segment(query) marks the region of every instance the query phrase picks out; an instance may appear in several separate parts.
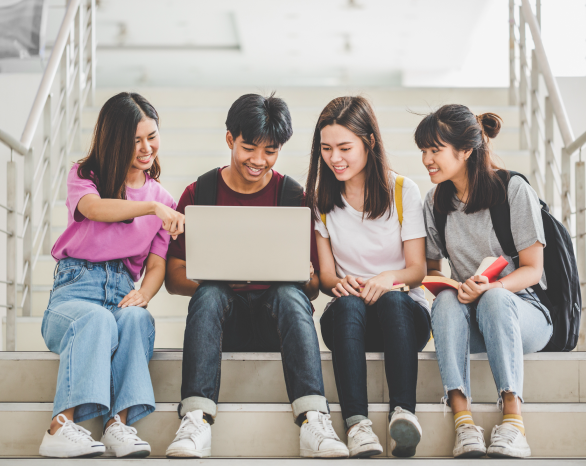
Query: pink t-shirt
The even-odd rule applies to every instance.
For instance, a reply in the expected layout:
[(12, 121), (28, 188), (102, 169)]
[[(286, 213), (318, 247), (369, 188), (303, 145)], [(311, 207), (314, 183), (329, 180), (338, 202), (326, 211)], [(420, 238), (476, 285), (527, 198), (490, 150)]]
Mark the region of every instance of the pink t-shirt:
[[(121, 259), (129, 271), (135, 282), (139, 280), (143, 272), (148, 254), (152, 253), (166, 259), (170, 236), (162, 227), (162, 221), (155, 215), (142, 216), (126, 222), (107, 223), (89, 220), (81, 214), (77, 208), (80, 199), (87, 194), (99, 195), (96, 185), (92, 181), (79, 178), (77, 174), (78, 164), (74, 164), (69, 173), (67, 181), (67, 195), (68, 223), (66, 229), (53, 246), (51, 254), (57, 261), (68, 257), (87, 260), (91, 262), (100, 262)], [(146, 174), (145, 184), (137, 189), (126, 187), (127, 201), (158, 201), (175, 210), (176, 204), (172, 197), (161, 185)]]

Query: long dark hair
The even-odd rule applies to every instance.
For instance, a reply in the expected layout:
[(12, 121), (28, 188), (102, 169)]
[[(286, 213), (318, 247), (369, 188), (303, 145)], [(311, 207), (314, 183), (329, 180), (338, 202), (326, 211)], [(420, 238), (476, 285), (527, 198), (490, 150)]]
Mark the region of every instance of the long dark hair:
[[(466, 106), (453, 104), (443, 106), (436, 111), (425, 116), (416, 129), (414, 137), (417, 146), (421, 149), (436, 147), (443, 147), (447, 144), (452, 145), (456, 151), (473, 150), (466, 163), (468, 182), (468, 198), (466, 202), (465, 213), (470, 214), (506, 202), (506, 193), (505, 186), (495, 170), (502, 168), (493, 159), (489, 140), (496, 137), (500, 132), (502, 120), (499, 116), (493, 113), (486, 113), (476, 116)], [(446, 214), (456, 210), (454, 200), (456, 193), (456, 189), (452, 181), (448, 180), (438, 184), (434, 194), (434, 207), (440, 212)]]
[(386, 155), (376, 116), (368, 100), (360, 96), (352, 97), (347, 97), (334, 98), (322, 111), (315, 128), (312, 145), (310, 165), (306, 185), (306, 205), (311, 208), (315, 220), (317, 220), (317, 211), (322, 214), (328, 213), (336, 207), (344, 208), (342, 196), (344, 184), (336, 179), (335, 175), (323, 160), (321, 154), (321, 138), (320, 131), (327, 126), (337, 124), (345, 127), (361, 139), (367, 152), (366, 177), (364, 192), (364, 199), (363, 216), (369, 219), (375, 219), (392, 212), (393, 190), (393, 184), (390, 165)]
[[(152, 119), (159, 127), (159, 116), (154, 107), (143, 97), (136, 93), (123, 92), (110, 98), (104, 105), (100, 111), (94, 131), (89, 153), (86, 157), (79, 161), (78, 174), (79, 178), (91, 180), (95, 183), (101, 198), (126, 199), (125, 180), (132, 163), (135, 151), (135, 140), (137, 127), (140, 121), (146, 118)], [(153, 180), (158, 181), (161, 169), (157, 156), (150, 169), (146, 171)]]

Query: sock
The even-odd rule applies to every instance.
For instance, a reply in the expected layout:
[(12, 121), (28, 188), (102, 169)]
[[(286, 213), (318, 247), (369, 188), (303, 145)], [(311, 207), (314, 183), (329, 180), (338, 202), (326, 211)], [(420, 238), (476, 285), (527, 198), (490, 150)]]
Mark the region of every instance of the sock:
[(503, 418), (503, 424), (507, 423), (508, 424), (514, 427), (521, 431), (522, 434), (525, 435), (525, 431), (524, 426), (523, 419), (521, 415), (511, 414), (506, 414)]
[(462, 425), (467, 424), (471, 425), (475, 425), (470, 411), (460, 411), (454, 415), (455, 427), (456, 429)]

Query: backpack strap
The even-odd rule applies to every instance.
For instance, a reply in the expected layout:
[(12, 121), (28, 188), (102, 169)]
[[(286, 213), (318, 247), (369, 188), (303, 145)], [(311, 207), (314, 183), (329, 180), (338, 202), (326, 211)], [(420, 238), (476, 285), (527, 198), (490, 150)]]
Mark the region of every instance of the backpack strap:
[(511, 229), (511, 221), (510, 206), (508, 200), (508, 183), (513, 176), (520, 176), (528, 183), (527, 179), (521, 174), (517, 172), (504, 170), (498, 170), (497, 173), (501, 179), (505, 187), (506, 195), (504, 203), (491, 207), (490, 211), (492, 223), (498, 240), (502, 248), (506, 255), (510, 256), (513, 260), (516, 269), (519, 267), (519, 261), (518, 252), (515, 245)]
[(326, 214), (320, 214), (321, 221), (323, 222), (324, 226), (326, 226), (327, 229), (326, 220)]
[(402, 196), (402, 192), (404, 177), (397, 174), (395, 182), (395, 203), (398, 215), (399, 222), (402, 227), (403, 220), (403, 209)]
[(215, 168), (198, 177), (195, 188), (194, 205), (216, 205), (217, 193), (217, 183), (219, 168)]
[(278, 205), (282, 207), (298, 207), (303, 205), (304, 199), (304, 191), (302, 186), (294, 179), (286, 175), (285, 175), (283, 180), (279, 197)]

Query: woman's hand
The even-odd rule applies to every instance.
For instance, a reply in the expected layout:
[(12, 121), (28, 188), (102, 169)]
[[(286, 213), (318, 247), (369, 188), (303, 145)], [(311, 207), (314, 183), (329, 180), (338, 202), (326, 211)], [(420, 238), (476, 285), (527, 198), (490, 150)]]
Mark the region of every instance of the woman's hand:
[(395, 279), (393, 275), (386, 273), (382, 273), (366, 281), (361, 278), (357, 279), (362, 288), (360, 295), (366, 305), (373, 305), (382, 295), (391, 290), (395, 282)]
[(492, 286), (489, 282), (488, 278), (482, 275), (477, 275), (470, 278), (463, 283), (460, 284), (458, 291), (458, 300), (464, 304), (468, 304), (477, 300), (483, 293), (492, 288)]
[(348, 296), (351, 294), (355, 296), (360, 297), (360, 283), (356, 280), (361, 280), (354, 277), (350, 275), (348, 275), (340, 280), (334, 288), (332, 288), (332, 293), (337, 297)]
[(184, 233), (185, 216), (171, 208), (159, 202), (155, 202), (155, 215), (162, 220), (162, 225), (164, 230), (168, 231), (174, 240), (181, 234)]
[(126, 295), (118, 305), (119, 308), (124, 308), (132, 306), (136, 306), (146, 308), (150, 300), (148, 297), (139, 290), (132, 290)]

